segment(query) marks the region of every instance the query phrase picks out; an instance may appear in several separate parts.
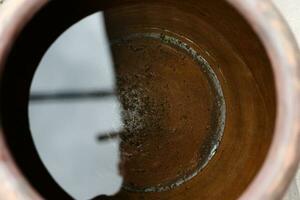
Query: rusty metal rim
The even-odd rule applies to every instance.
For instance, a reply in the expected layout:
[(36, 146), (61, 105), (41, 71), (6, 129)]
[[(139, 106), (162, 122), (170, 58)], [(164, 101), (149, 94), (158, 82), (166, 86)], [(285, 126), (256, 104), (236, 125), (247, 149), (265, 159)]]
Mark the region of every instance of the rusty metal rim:
[[(19, 33), (25, 25), (40, 8), (47, 3), (47, 0), (11, 0), (5, 1), (0, 5), (0, 71), (0, 76), (2, 76), (4, 62), (7, 55), (14, 41)], [(17, 200), (22, 199), (27, 200), (36, 199), (34, 200), (43, 199), (34, 188), (30, 185), (26, 179), (21, 173), (8, 150), (7, 144), (5, 142), (2, 129), (0, 136), (0, 197), (4, 197), (10, 200)]]
[[(276, 9), (270, 1), (266, 0), (226, 0), (233, 6), (244, 16), (256, 32), (264, 45), (271, 61), (276, 82), (277, 102), (277, 115), (275, 128), (275, 132), (270, 151), (263, 166), (254, 180), (239, 199), (278, 199), (283, 196), (284, 192), (296, 171), (299, 159), (300, 145), (300, 134), (298, 122), (300, 115), (299, 103), (297, 101), (300, 97), (300, 83), (298, 49), (295, 41), (286, 24)], [(11, 0), (4, 3), (0, 9), (0, 66), (3, 66), (5, 58), (14, 40), (22, 28), (41, 7), (46, 4), (48, 0)], [(27, 182), (16, 166), (6, 147), (4, 140), (0, 138), (0, 196), (10, 197), (8, 199), (42, 199)], [(11, 23), (13, 19), (14, 23)]]
[(272, 63), (276, 89), (277, 101), (277, 114), (273, 140), (268, 154), (264, 164), (254, 180), (239, 199), (280, 199), (284, 194), (291, 181), (294, 176), (298, 166), (300, 148), (299, 144), (300, 140), (299, 122), (300, 118), (299, 112), (300, 84), (300, 76), (299, 71), (300, 67), (299, 52), (296, 41), (286, 23), (271, 1), (265, 0), (245, 0), (241, 1), (237, 0), (228, 0), (247, 20), (257, 33), (265, 47), (265, 48)]

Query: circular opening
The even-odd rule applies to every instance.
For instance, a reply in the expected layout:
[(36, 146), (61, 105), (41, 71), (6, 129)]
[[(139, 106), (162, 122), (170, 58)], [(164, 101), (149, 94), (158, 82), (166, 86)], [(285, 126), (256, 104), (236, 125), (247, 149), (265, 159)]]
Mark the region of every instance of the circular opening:
[[(57, 186), (56, 182), (76, 199), (85, 199), (104, 194), (114, 196), (107, 198), (126, 199), (200, 199), (236, 199), (245, 189), (253, 179), (265, 159), (273, 134), (276, 102), (272, 69), (268, 58), (262, 44), (246, 21), (229, 5), (224, 1), (203, 2), (190, 0), (185, 2), (153, 1), (140, 1), (102, 3), (92, 0), (70, 5), (66, 2), (54, 1), (50, 3), (36, 15), (19, 37), (9, 57), (2, 83), (3, 103), (3, 125), (11, 149), (19, 165), (31, 183), (46, 198), (60, 197), (71, 198)], [(60, 38), (91, 17), (75, 23), (99, 10), (103, 11), (103, 20), (105, 27), (89, 25), (95, 30), (105, 29), (107, 34), (106, 51), (110, 53), (110, 63), (103, 64), (101, 51), (90, 47), (104, 44), (91, 37), (94, 33), (88, 32), (84, 37), (96, 42), (87, 45), (84, 39), (65, 39), (75, 49), (66, 49), (68, 43), (60, 42)], [(63, 155), (70, 155), (69, 169), (77, 163), (87, 167), (91, 178), (86, 177), (86, 182), (91, 181), (90, 186), (76, 179), (76, 186), (82, 186), (82, 191), (91, 186), (96, 189), (90, 194), (75, 194), (64, 186), (63, 176), (59, 177), (55, 170), (60, 168), (64, 162)], [(105, 187), (113, 177), (109, 175), (105, 181), (101, 166), (108, 166), (105, 158), (115, 156), (112, 166), (115, 174), (120, 174), (122, 181), (120, 190), (115, 194), (102, 192), (101, 188)], [(104, 99), (114, 107), (116, 126), (112, 125), (111, 116), (104, 112), (88, 115), (96, 110), (112, 110), (105, 104), (100, 105)], [(59, 76), (64, 80), (70, 79), (68, 91), (57, 91)], [(99, 148), (107, 142), (114, 142), (114, 154), (106, 155), (105, 148)], [(47, 159), (47, 152), (51, 148), (57, 160), (51, 165)], [(53, 86), (54, 90), (34, 91), (43, 87), (48, 83)], [(79, 155), (67, 148), (77, 142)], [(105, 82), (100, 80), (110, 75), (110, 88), (105, 88)], [(37, 66), (39, 66), (34, 79), (30, 96), (30, 85)], [(26, 161), (27, 159), (37, 170), (33, 173)], [(70, 181), (76, 174), (70, 170), (68, 175)], [(76, 161), (77, 155), (90, 158)], [(86, 83), (95, 88), (79, 88)], [(100, 133), (93, 129), (107, 126), (109, 130), (99, 129)], [(70, 61), (72, 68), (66, 67), (65, 59)], [(81, 105), (90, 106), (90, 109), (84, 109), (79, 109)], [(63, 54), (54, 46), (66, 50)], [(55, 149), (67, 152), (55, 154)], [(76, 120), (82, 120), (80, 124), (72, 120), (79, 116)], [(65, 9), (71, 10), (69, 14), (65, 15)], [(97, 181), (97, 173), (103, 174)], [(44, 134), (44, 143), (39, 142)], [(98, 125), (93, 128), (91, 121)], [(30, 105), (28, 120), (28, 101)], [(89, 174), (84, 172), (79, 177)], [(78, 134), (67, 134), (75, 131)], [(53, 139), (56, 133), (57, 142)], [(37, 42), (30, 42), (34, 38)], [(51, 62), (58, 66), (51, 66)], [(94, 67), (96, 71), (89, 70)]]

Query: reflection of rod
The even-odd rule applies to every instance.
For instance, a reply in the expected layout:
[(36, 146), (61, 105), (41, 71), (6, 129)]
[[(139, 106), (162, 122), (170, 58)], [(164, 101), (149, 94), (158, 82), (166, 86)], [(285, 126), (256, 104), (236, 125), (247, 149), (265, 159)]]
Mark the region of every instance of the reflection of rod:
[(103, 90), (99, 90), (95, 91), (69, 91), (55, 92), (49, 93), (51, 92), (33, 92), (30, 96), (30, 102), (35, 103), (35, 102), (48, 101), (55, 101), (74, 100), (93, 99), (98, 98), (111, 97), (115, 96), (115, 95), (114, 91), (108, 90), (107, 91)]
[(102, 142), (105, 141), (112, 139), (115, 139), (119, 137), (120, 133), (118, 132), (111, 132), (113, 133), (101, 134), (97, 136), (97, 140)]

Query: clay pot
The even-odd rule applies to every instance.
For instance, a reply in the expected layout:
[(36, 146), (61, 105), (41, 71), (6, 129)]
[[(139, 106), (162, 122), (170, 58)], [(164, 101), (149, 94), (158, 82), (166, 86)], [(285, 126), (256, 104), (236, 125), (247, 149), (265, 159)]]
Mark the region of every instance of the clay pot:
[[(300, 118), (299, 99), (300, 80), (298, 50), (294, 39), (286, 25), (270, 1), (264, 0), (172, 0), (134, 0), (118, 1), (81, 0), (74, 2), (55, 0), (49, 2), (45, 0), (9, 0), (0, 6), (0, 55), (1, 77), (1, 120), (0, 195), (1, 199), (68, 199), (72, 198), (62, 190), (51, 177), (38, 156), (30, 134), (27, 111), (30, 86), (33, 75), (42, 56), (54, 40), (70, 26), (82, 18), (100, 10), (104, 12), (108, 34), (111, 42), (117, 72), (119, 77), (120, 93), (128, 87), (132, 92), (138, 84), (139, 88), (147, 87), (148, 93), (141, 100), (149, 105), (141, 108), (141, 112), (154, 113), (143, 117), (149, 123), (139, 136), (136, 129), (123, 134), (121, 153), (135, 151), (134, 146), (138, 140), (148, 145), (142, 150), (147, 152), (147, 158), (138, 154), (132, 159), (122, 159), (120, 169), (124, 178), (124, 186), (120, 192), (110, 199), (238, 199), (281, 199), (295, 173), (299, 159), (300, 137), (298, 122)], [(131, 102), (121, 95), (121, 100), (124, 107)]]

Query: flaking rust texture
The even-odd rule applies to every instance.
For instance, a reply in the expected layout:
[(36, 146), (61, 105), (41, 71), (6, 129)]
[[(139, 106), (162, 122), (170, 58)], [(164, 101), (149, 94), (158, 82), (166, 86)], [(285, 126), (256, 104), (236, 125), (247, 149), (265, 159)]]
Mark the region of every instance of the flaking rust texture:
[(124, 189), (137, 192), (158, 192), (167, 191), (183, 184), (193, 178), (205, 167), (216, 151), (223, 133), (225, 120), (225, 102), (219, 81), (207, 62), (192, 48), (187, 44), (172, 36), (161, 33), (144, 33), (140, 34), (134, 34), (112, 42), (112, 47), (114, 55), (116, 68), (119, 98), (121, 103), (124, 129), (120, 135), (121, 139), (121, 170), (124, 177)]

